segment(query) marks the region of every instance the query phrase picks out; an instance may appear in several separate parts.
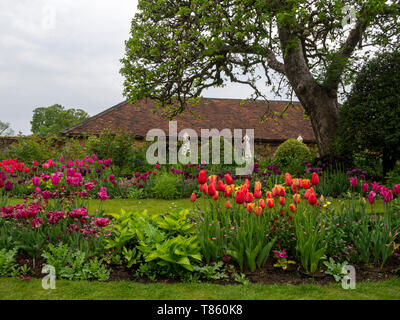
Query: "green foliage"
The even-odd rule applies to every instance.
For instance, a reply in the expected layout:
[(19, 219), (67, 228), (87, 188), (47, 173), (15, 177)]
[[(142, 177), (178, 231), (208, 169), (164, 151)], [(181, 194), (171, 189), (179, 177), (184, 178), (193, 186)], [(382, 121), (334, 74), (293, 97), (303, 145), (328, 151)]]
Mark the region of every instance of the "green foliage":
[(328, 261), (324, 261), (323, 263), (327, 268), (328, 269), (324, 272), (329, 275), (330, 275), (334, 278), (336, 282), (340, 282), (347, 273), (343, 268), (348, 265), (348, 264), (347, 260), (341, 263), (336, 263), (332, 257)]
[(11, 276), (14, 272), (17, 266), (15, 257), (17, 252), (16, 248), (11, 250), (3, 249), (1, 250), (0, 251), (0, 277), (2, 277)]
[(80, 109), (68, 109), (58, 104), (56, 104), (49, 107), (43, 108), (36, 108), (33, 112), (33, 118), (31, 122), (31, 131), (36, 134), (42, 137), (46, 137), (52, 135), (60, 135), (61, 131), (81, 122), (89, 118), (89, 115), (84, 111)]
[(400, 181), (400, 162), (397, 162), (396, 165), (392, 171), (388, 172), (385, 178), (386, 185), (390, 187), (393, 187), (393, 185), (398, 184)]
[(223, 258), (230, 258), (237, 263), (242, 270), (247, 266), (252, 272), (257, 268), (262, 268), (266, 264), (270, 252), (276, 240), (266, 236), (266, 230), (269, 230), (270, 224), (268, 216), (260, 216), (250, 215), (241, 211), (229, 210), (217, 205), (211, 207), (209, 212), (205, 212), (198, 220), (196, 229), (200, 244), (207, 264), (213, 261), (218, 261)]
[(120, 133), (115, 133), (105, 129), (102, 133), (97, 136), (91, 136), (89, 137), (86, 145), (86, 149), (89, 154), (95, 154), (101, 159), (105, 159), (112, 158), (115, 165), (121, 167), (128, 166), (132, 166), (133, 148), (133, 143), (134, 139), (131, 135)]
[(227, 279), (228, 275), (225, 273), (220, 271), (223, 266), (223, 262), (221, 261), (213, 265), (197, 266), (196, 264), (193, 268), (193, 271), (198, 274), (202, 278), (208, 280), (216, 280)]
[(166, 173), (162, 173), (164, 174), (158, 175), (155, 179), (155, 181), (152, 190), (152, 192), (155, 198), (165, 199), (169, 200), (177, 198), (179, 194), (178, 191), (177, 184), (181, 182), (179, 182), (179, 177), (177, 176)]
[(344, 194), (350, 190), (350, 186), (347, 173), (339, 169), (329, 170), (324, 171), (324, 175), (320, 177), (320, 182), (317, 189), (319, 193), (325, 196), (329, 196), (334, 197), (340, 196)]
[[(152, 277), (158, 274), (164, 274), (176, 277), (183, 277), (187, 271), (193, 271), (193, 265), (202, 261), (200, 247), (197, 238), (194, 234), (194, 226), (189, 222), (189, 210), (183, 210), (161, 216), (159, 215), (148, 215), (146, 211), (142, 212), (134, 212), (128, 213), (122, 210), (120, 214), (112, 214), (118, 223), (113, 226), (112, 235), (107, 240), (107, 249), (114, 249), (114, 254), (122, 254), (129, 268), (137, 264), (141, 265), (139, 273)], [(150, 265), (144, 267), (144, 263)]]
[(96, 258), (89, 260), (87, 255), (83, 252), (79, 250), (72, 250), (66, 245), (60, 243), (56, 246), (50, 244), (47, 249), (42, 253), (42, 257), (46, 259), (47, 264), (52, 266), (55, 268), (57, 277), (73, 280), (89, 280), (96, 279), (94, 280), (104, 281), (108, 280), (110, 274), (110, 270), (107, 270), (101, 259)]
[(311, 151), (304, 143), (292, 138), (287, 140), (280, 145), (277, 149), (274, 156), (277, 161), (283, 161), (283, 159), (290, 159), (293, 161), (297, 160), (302, 162), (311, 160)]
[(347, 100), (340, 109), (340, 114), (339, 127), (337, 131), (336, 142), (338, 150), (344, 153), (351, 154), (368, 151), (371, 159), (379, 157), (383, 160), (383, 175), (394, 168), (396, 161), (400, 159), (400, 146), (398, 142), (400, 138), (400, 56), (399, 51), (379, 53), (376, 57), (365, 64), (358, 74), (351, 92), (347, 98)]
[(21, 162), (25, 162), (26, 166), (32, 164), (35, 159), (40, 162), (44, 162), (49, 159), (56, 158), (59, 154), (57, 149), (55, 145), (58, 139), (53, 136), (45, 139), (40, 137), (36, 135), (30, 136), (19, 136), (17, 142), (12, 144), (9, 149), (6, 155), (9, 158), (17, 158)]
[(319, 265), (323, 258), (327, 249), (327, 244), (325, 240), (326, 230), (326, 225), (322, 224), (321, 217), (318, 213), (318, 209), (310, 210), (301, 210), (299, 209), (294, 217), (296, 232), (297, 243), (296, 244), (296, 249), (303, 267), (306, 272), (314, 273), (318, 269)]

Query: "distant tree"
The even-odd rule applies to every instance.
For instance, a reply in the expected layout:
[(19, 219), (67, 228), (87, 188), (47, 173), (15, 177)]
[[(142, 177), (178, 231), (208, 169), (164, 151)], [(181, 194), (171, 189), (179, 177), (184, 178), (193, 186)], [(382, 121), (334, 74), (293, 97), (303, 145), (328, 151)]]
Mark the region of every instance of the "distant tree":
[(379, 157), (382, 159), (383, 173), (384, 175), (395, 167), (396, 161), (400, 159), (400, 52), (387, 52), (378, 55), (367, 63), (358, 74), (350, 95), (340, 110), (339, 124), (336, 141), (340, 152), (351, 154), (367, 151), (374, 158)]
[(79, 123), (89, 118), (89, 115), (84, 111), (80, 109), (68, 109), (58, 104), (57, 104), (44, 108), (36, 108), (33, 112), (33, 118), (31, 122), (31, 131), (35, 134), (44, 137), (48, 136), (52, 134), (59, 135), (61, 131), (69, 127)]
[(0, 136), (10, 136), (14, 135), (14, 131), (10, 128), (10, 123), (8, 123), (0, 121)]

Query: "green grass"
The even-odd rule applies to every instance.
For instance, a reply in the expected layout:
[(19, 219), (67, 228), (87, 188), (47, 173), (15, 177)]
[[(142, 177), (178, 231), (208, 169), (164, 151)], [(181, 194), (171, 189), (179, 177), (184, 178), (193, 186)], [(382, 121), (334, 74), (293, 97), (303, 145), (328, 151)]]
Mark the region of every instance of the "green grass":
[[(103, 210), (107, 213), (119, 213), (122, 208), (126, 211), (148, 210), (149, 214), (165, 213), (175, 209), (183, 208), (187, 208), (189, 209), (194, 207), (193, 203), (191, 203), (189, 199), (165, 200), (157, 199), (141, 199), (137, 200), (125, 199), (111, 199), (103, 202)], [(98, 209), (101, 201), (99, 200), (89, 200), (89, 211), (94, 213), (94, 210)], [(332, 206), (339, 210), (341, 206), (341, 202), (350, 203), (347, 200), (332, 199)], [(383, 212), (383, 200), (376, 200), (375, 209), (378, 212)], [(10, 204), (13, 205), (24, 202), (20, 199), (10, 199)], [(203, 199), (197, 199), (196, 205), (204, 207)], [(371, 207), (368, 203), (367, 208), (368, 212), (371, 212)]]
[(65, 299), (78, 300), (100, 300), (104, 299), (133, 300), (247, 300), (287, 300), (291, 299), (302, 300), (338, 300), (361, 299), (381, 299), (385, 300), (400, 299), (400, 279), (392, 279), (384, 282), (356, 284), (356, 290), (343, 290), (340, 285), (330, 285), (322, 286), (310, 284), (298, 285), (259, 285), (251, 284), (246, 286), (240, 285), (218, 285), (205, 283), (199, 284), (178, 283), (174, 284), (143, 284), (132, 282), (111, 282), (103, 283), (99, 282), (71, 281), (64, 280), (56, 281), (56, 290), (44, 290), (41, 285), (41, 280), (35, 279), (27, 281), (17, 279), (1, 278), (0, 283), (0, 299), (31, 300), (61, 300)]

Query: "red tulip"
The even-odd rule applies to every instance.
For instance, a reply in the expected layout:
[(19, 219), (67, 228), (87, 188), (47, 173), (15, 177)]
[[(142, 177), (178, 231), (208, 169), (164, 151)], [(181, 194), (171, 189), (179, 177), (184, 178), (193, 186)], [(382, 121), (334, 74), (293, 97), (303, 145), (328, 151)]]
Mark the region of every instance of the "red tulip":
[(319, 184), (319, 177), (317, 173), (315, 171), (312, 175), (311, 181), (312, 185), (316, 185), (315, 186)]
[(216, 193), (217, 192), (216, 187), (214, 183), (211, 183), (208, 187), (208, 195), (211, 197), (213, 197)]
[(199, 173), (198, 180), (199, 184), (203, 185), (204, 184), (207, 182), (207, 174), (205, 170), (201, 170)]
[(285, 198), (281, 196), (279, 199), (279, 201), (280, 205), (284, 205), (285, 203)]
[(258, 207), (259, 206), (263, 209), (264, 209), (266, 205), (265, 204), (264, 200), (262, 199), (260, 199), (258, 203)]
[(289, 207), (289, 210), (294, 213), (298, 210), (297, 209), (295, 205), (293, 204), (292, 203)]
[(256, 189), (254, 192), (254, 196), (255, 198), (260, 199), (262, 197), (262, 193), (261, 190)]
[(225, 192), (225, 188), (226, 189), (224, 184), (222, 180), (219, 180), (218, 183), (218, 191), (223, 192)]
[(208, 187), (207, 183), (200, 185), (200, 189), (202, 193), (206, 194), (208, 191)]
[(225, 174), (225, 177), (224, 175), (226, 183), (229, 185), (233, 184), (234, 181), (230, 174)]
[(236, 203), (239, 204), (243, 204), (245, 200), (245, 195), (242, 191), (238, 191), (236, 194), (235, 199)]
[(295, 194), (293, 197), (293, 202), (296, 204), (300, 203), (301, 199), (301, 195), (299, 194)]
[(262, 213), (262, 208), (259, 206), (257, 206), (255, 210), (255, 212), (256, 216), (260, 216)]
[(245, 197), (245, 201), (246, 203), (250, 203), (252, 202), (254, 198), (253, 199), (253, 194), (251, 192), (247, 192), (249, 193), (246, 193)]
[(267, 201), (267, 205), (269, 208), (273, 208), (274, 206), (274, 199), (272, 198), (268, 198)]
[(308, 201), (310, 205), (315, 206), (318, 202), (317, 198), (315, 194), (316, 193), (311, 193), (308, 198)]
[(231, 204), (229, 200), (227, 200), (226, 203), (226, 209), (230, 209), (231, 208)]

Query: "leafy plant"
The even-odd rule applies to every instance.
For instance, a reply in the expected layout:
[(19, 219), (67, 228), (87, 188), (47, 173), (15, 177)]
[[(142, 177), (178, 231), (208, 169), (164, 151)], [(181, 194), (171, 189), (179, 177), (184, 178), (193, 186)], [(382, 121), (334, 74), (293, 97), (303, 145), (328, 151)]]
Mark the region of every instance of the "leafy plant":
[(343, 277), (347, 275), (347, 272), (343, 269), (348, 263), (349, 262), (345, 261), (341, 263), (336, 263), (332, 257), (330, 257), (329, 261), (324, 261), (323, 263), (327, 268), (328, 269), (324, 272), (327, 274), (333, 276), (336, 282), (342, 281)]
[(12, 275), (15, 270), (17, 266), (15, 257), (17, 252), (17, 250), (16, 249), (10, 250), (9, 250), (4, 249), (0, 250), (0, 277), (3, 277)]
[(152, 189), (152, 192), (155, 198), (167, 199), (168, 200), (176, 199), (178, 195), (178, 191), (177, 187), (178, 181), (178, 177), (165, 173), (162, 174), (157, 176)]

